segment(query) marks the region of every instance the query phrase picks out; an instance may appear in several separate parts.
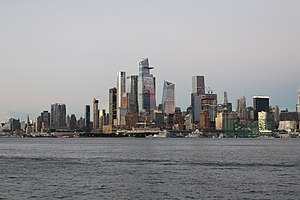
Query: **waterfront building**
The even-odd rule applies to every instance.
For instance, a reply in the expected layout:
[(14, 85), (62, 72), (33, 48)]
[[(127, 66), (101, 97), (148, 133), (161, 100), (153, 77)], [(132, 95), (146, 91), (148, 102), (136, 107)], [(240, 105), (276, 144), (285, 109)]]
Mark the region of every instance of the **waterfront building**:
[(77, 128), (77, 124), (76, 126), (77, 120), (75, 114), (71, 114), (70, 118), (69, 127), (70, 130), (76, 130)]
[(231, 113), (226, 111), (224, 112), (217, 113), (216, 122), (216, 130), (233, 131), (234, 129), (234, 123), (237, 117), (236, 118), (236, 113)]
[(44, 111), (41, 113), (41, 117), (42, 129), (49, 129), (50, 125), (50, 119), (51, 121), (50, 113), (48, 111)]
[(263, 134), (268, 134), (272, 132), (272, 128), (271, 123), (270, 115), (269, 113), (264, 111), (260, 111), (259, 113), (258, 111), (258, 128), (260, 133)]
[(114, 87), (114, 88), (109, 89), (109, 125), (117, 125), (117, 88)]
[(67, 127), (66, 120), (66, 105), (64, 104), (54, 103), (56, 104), (52, 104), (51, 107), (50, 124), (51, 128), (56, 129), (63, 129)]
[(98, 108), (99, 100), (98, 100), (94, 98), (93, 103), (93, 131), (98, 131), (99, 129), (99, 110)]
[(166, 81), (165, 79), (163, 87), (162, 103), (162, 107), (163, 113), (167, 114), (173, 114), (175, 111), (175, 84), (169, 81)]
[(237, 106), (236, 110), (238, 117), (242, 120), (246, 120), (247, 118), (247, 111), (246, 98), (247, 97), (244, 96), (240, 97), (237, 101)]
[(154, 110), (154, 116), (155, 126), (158, 127), (163, 127), (165, 126), (164, 119), (164, 115), (162, 111), (160, 110)]
[(273, 120), (274, 118), (274, 129), (277, 129), (279, 125), (280, 117), (280, 113), (279, 108), (276, 104), (276, 106), (271, 108), (270, 115), (271, 113)]
[(35, 120), (35, 132), (41, 132), (42, 127), (42, 123), (41, 116), (38, 116)]
[(300, 113), (300, 89), (299, 87), (297, 94), (298, 99), (297, 97), (297, 102), (296, 109), (297, 107), (297, 112)]
[(155, 77), (150, 72), (150, 70), (154, 67), (150, 67), (149, 64), (148, 58), (143, 58), (139, 63), (139, 67), (138, 88), (138, 104), (139, 114), (141, 115), (152, 116), (153, 112), (156, 107), (156, 84)]
[(192, 116), (191, 114), (187, 114), (186, 116), (185, 114), (185, 121), (184, 119), (185, 123), (185, 126), (186, 130), (192, 130), (193, 129)]
[(126, 87), (126, 91), (128, 98), (128, 113), (133, 113), (137, 114), (138, 112), (138, 76), (136, 75), (130, 75), (132, 76), (127, 76)]
[(280, 114), (279, 130), (284, 130), (288, 132), (294, 132), (297, 128), (299, 124), (299, 119), (298, 112), (295, 112), (281, 111)]
[(201, 110), (200, 113), (200, 122), (199, 126), (200, 130), (210, 130), (211, 128), (210, 118), (209, 114), (209, 110), (203, 109), (205, 110)]
[(253, 99), (254, 118), (255, 121), (259, 120), (258, 119), (258, 112), (262, 112), (263, 111), (269, 113), (269, 97), (267, 96), (254, 96)]
[(206, 95), (202, 95), (201, 100), (201, 110), (208, 110), (209, 112), (209, 117), (211, 122), (214, 122), (217, 115), (217, 94), (204, 94)]
[(124, 118), (126, 116), (127, 112), (126, 105), (124, 104), (128, 103), (126, 101), (127, 96), (126, 95), (126, 72), (122, 71), (119, 71), (117, 74), (117, 115), (118, 125), (124, 125), (124, 124), (120, 122), (124, 120), (121, 119)]
[(202, 95), (205, 95), (205, 85), (204, 76), (193, 76), (192, 79), (192, 88), (191, 101), (192, 119), (193, 123), (195, 124), (199, 124), (200, 120), (201, 103), (201, 99)]
[(90, 132), (91, 127), (90, 124), (91, 124), (90, 119), (90, 105), (85, 105), (85, 126), (84, 128), (86, 132)]

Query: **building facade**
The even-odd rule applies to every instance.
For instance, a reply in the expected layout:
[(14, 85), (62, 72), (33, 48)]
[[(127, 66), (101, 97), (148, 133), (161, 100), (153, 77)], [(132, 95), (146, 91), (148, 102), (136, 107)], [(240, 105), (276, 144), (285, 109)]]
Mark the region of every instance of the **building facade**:
[(150, 67), (149, 64), (148, 58), (144, 58), (146, 59), (142, 59), (139, 63), (139, 67), (138, 88), (138, 104), (139, 114), (142, 115), (148, 115), (153, 116), (153, 112), (156, 107), (156, 81), (154, 76), (150, 72), (150, 70), (154, 67)]
[(126, 91), (128, 99), (128, 113), (131, 114), (137, 114), (138, 112), (138, 76), (136, 75), (130, 75), (132, 76), (127, 76), (126, 89)]
[(125, 117), (127, 113), (125, 112), (127, 111), (125, 103), (126, 99), (126, 72), (122, 71), (119, 71), (117, 75), (117, 115), (118, 125), (121, 125), (122, 118), (124, 118)]
[(109, 89), (109, 125), (117, 125), (117, 88), (114, 87), (114, 88)]
[(175, 84), (171, 82), (165, 80), (164, 83), (163, 87), (162, 102), (162, 109), (163, 113), (167, 114), (174, 114), (175, 110)]
[(85, 127), (84, 128), (86, 132), (90, 132), (91, 128), (90, 123), (90, 105), (86, 105), (85, 108)]
[(258, 119), (258, 112), (262, 112), (263, 111), (269, 113), (269, 97), (267, 96), (254, 96), (253, 99), (254, 118), (255, 121), (259, 120)]
[(99, 129), (99, 110), (98, 108), (99, 100), (98, 100), (94, 98), (93, 103), (93, 131), (98, 131)]
[(51, 112), (50, 119), (51, 117), (50, 124), (51, 128), (56, 129), (63, 129), (67, 127), (66, 120), (66, 106), (67, 105), (63, 104), (56, 103), (51, 105)]
[(191, 100), (192, 118), (192, 122), (195, 124), (199, 124), (200, 120), (201, 103), (201, 99), (204, 94), (205, 96), (205, 85), (204, 76), (193, 76), (192, 79), (192, 89)]

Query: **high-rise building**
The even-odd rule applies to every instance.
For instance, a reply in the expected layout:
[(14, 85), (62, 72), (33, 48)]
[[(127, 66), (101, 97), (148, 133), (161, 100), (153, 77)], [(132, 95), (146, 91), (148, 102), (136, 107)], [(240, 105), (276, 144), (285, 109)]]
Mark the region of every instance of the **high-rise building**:
[(86, 105), (85, 108), (85, 130), (86, 132), (90, 132), (90, 127), (91, 129), (90, 124), (90, 105)]
[(42, 128), (44, 129), (48, 129), (50, 126), (50, 113), (47, 111), (43, 111), (41, 114), (41, 118)]
[(201, 103), (201, 99), (202, 95), (205, 95), (205, 85), (204, 76), (193, 76), (192, 79), (192, 87), (191, 102), (192, 116), (192, 120), (194, 124), (199, 124), (200, 120)]
[(94, 98), (93, 103), (93, 131), (95, 131), (99, 130), (99, 111), (98, 106), (99, 100), (98, 100)]
[[(206, 95), (202, 95), (201, 102), (201, 111), (205, 110), (208, 111), (209, 118), (210, 122), (210, 128), (213, 129), (215, 128), (215, 120), (217, 116), (217, 94), (204, 94)], [(206, 112), (203, 114), (207, 114)], [(200, 117), (201, 119), (201, 115), (200, 113)]]
[(77, 120), (75, 114), (71, 114), (70, 118), (69, 129), (72, 130), (76, 130), (77, 126), (77, 124), (76, 126)]
[(150, 70), (154, 67), (150, 67), (149, 64), (148, 58), (144, 58), (146, 59), (142, 59), (139, 63), (139, 67), (138, 88), (138, 104), (139, 114), (142, 115), (148, 115), (152, 116), (153, 112), (156, 107), (156, 87), (155, 78), (152, 73), (150, 75)]
[(128, 113), (138, 113), (138, 76), (136, 75), (130, 75), (132, 76), (127, 76), (126, 88), (126, 92), (128, 97)]
[(58, 129), (66, 128), (67, 124), (66, 123), (66, 106), (67, 105), (63, 104), (56, 103), (51, 105), (51, 114), (50, 116), (51, 120), (50, 124), (51, 128)]
[(117, 88), (114, 87), (114, 88), (109, 89), (109, 125), (117, 125)]
[(126, 98), (126, 72), (122, 71), (119, 71), (117, 75), (117, 115), (118, 125), (121, 125), (121, 118), (125, 116), (126, 115), (125, 110), (125, 105), (124, 98)]
[(300, 87), (298, 90), (297, 96), (298, 94), (297, 107), (297, 112), (300, 113)]
[(200, 95), (204, 95), (205, 93), (205, 85), (204, 76), (193, 76), (192, 79), (192, 93)]
[(228, 93), (225, 91), (224, 90), (222, 97), (222, 102), (224, 105), (228, 104)]
[(254, 118), (255, 121), (259, 120), (258, 119), (258, 112), (262, 112), (263, 111), (269, 113), (269, 97), (267, 96), (254, 96), (253, 99)]
[(267, 133), (271, 133), (272, 127), (271, 128), (271, 123), (270, 114), (267, 112), (263, 111), (259, 111), (258, 114), (258, 124), (259, 132), (262, 134)]
[(247, 111), (246, 102), (246, 98), (247, 97), (243, 96), (237, 100), (237, 107), (236, 111), (238, 115), (239, 118), (243, 120), (245, 120), (247, 117)]
[(165, 80), (164, 83), (163, 88), (162, 103), (162, 107), (163, 113), (167, 114), (174, 114), (175, 110), (175, 84), (171, 82)]

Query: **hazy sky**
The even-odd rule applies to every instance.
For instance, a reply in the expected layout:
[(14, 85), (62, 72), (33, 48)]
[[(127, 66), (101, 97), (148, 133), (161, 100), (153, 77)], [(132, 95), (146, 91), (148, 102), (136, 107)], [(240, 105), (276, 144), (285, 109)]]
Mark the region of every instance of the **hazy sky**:
[(176, 104), (184, 110), (190, 104), (191, 82), (193, 75), (204, 75), (206, 84), (219, 94), (223, 91), (227, 91), (231, 102), (236, 106), (236, 99), (243, 95), (247, 96), (247, 105), (252, 105), (252, 95), (268, 95), (272, 105), (278, 105), (282, 108), (295, 109), (297, 90), (300, 84), (300, 1), (294, 0), (223, 0), (162, 0), (143, 1), (139, 0), (109, 0), (105, 1), (95, 0), (18, 0), (0, 0), (0, 83), (1, 87), (0, 102), (0, 121), (6, 120), (14, 112), (39, 113), (43, 110), (49, 110), (52, 103), (58, 102), (67, 104), (67, 113), (83, 114), (85, 104), (91, 104), (94, 97), (100, 96), (100, 108), (107, 108), (108, 100), (108, 89), (116, 85), (116, 75), (119, 70), (125, 70), (127, 75), (138, 74), (138, 63), (141, 58), (148, 57), (151, 65), (155, 67), (153, 73), (157, 79), (157, 103), (161, 103), (161, 95), (164, 79), (176, 83)]

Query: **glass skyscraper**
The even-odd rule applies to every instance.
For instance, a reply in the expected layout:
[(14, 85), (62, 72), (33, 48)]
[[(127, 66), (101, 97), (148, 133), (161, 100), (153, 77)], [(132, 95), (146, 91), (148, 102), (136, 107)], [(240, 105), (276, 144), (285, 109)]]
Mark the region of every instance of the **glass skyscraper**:
[(127, 77), (126, 88), (126, 92), (128, 96), (128, 112), (131, 113), (138, 113), (138, 76), (136, 75), (132, 75)]
[(201, 101), (201, 99), (204, 94), (205, 96), (205, 85), (204, 76), (193, 76), (192, 79), (192, 90), (191, 99), (192, 117), (193, 123), (198, 124), (200, 121)]
[(255, 121), (259, 120), (258, 119), (258, 112), (259, 112), (263, 111), (268, 113), (269, 111), (269, 97), (267, 96), (254, 96), (253, 99), (254, 118)]
[(149, 64), (148, 58), (144, 58), (146, 59), (142, 59), (139, 63), (139, 67), (138, 88), (138, 104), (139, 114), (142, 115), (153, 115), (153, 112), (156, 107), (156, 93), (155, 78), (152, 73), (150, 75), (150, 70), (154, 67), (150, 67)]
[(174, 114), (175, 110), (175, 84), (168, 81), (164, 81), (163, 89), (162, 102), (162, 109), (165, 114)]
[(66, 123), (66, 105), (64, 104), (60, 104), (56, 103), (51, 105), (51, 113), (50, 118), (51, 118), (50, 122), (51, 128), (66, 128), (67, 124)]
[(121, 118), (126, 116), (125, 109), (124, 100), (122, 99), (126, 98), (126, 73), (123, 71), (119, 71), (117, 75), (117, 115), (118, 125), (121, 125)]

